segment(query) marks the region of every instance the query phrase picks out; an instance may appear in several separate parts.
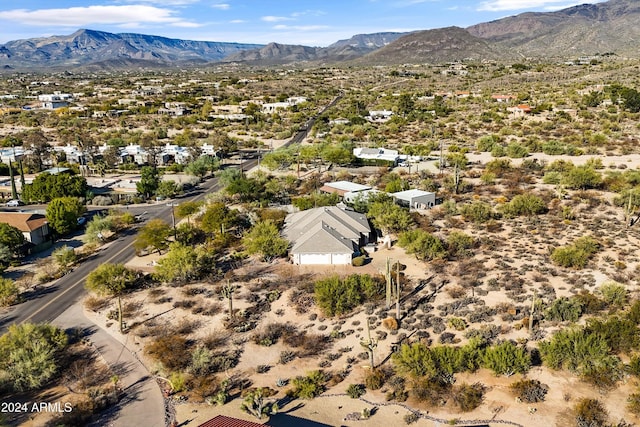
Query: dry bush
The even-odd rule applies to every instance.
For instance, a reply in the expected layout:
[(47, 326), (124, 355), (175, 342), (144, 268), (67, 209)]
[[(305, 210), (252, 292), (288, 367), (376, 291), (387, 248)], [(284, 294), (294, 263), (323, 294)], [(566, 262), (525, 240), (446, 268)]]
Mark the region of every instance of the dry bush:
[(186, 387), (189, 392), (189, 401), (192, 401), (196, 403), (203, 403), (208, 397), (213, 396), (221, 390), (221, 387), (217, 377), (213, 375), (203, 376), (197, 375), (199, 376), (193, 375), (188, 378), (186, 382)]
[(214, 330), (207, 335), (202, 341), (206, 348), (213, 350), (228, 344), (231, 335), (228, 332), (219, 330)]
[(190, 351), (191, 343), (185, 338), (177, 334), (173, 333), (172, 334), (159, 337), (146, 346), (145, 350), (147, 354), (160, 363), (167, 369), (171, 371), (178, 371), (183, 370), (188, 366), (191, 361), (191, 355)]
[(90, 296), (85, 299), (85, 307), (89, 310), (93, 312), (97, 312), (104, 309), (109, 305), (110, 301), (108, 298), (102, 298), (94, 296)]
[(446, 291), (449, 296), (454, 299), (458, 299), (463, 297), (465, 296), (467, 292), (463, 287), (459, 286), (450, 286), (448, 287), (447, 287)]
[(298, 355), (301, 357), (309, 357), (317, 355), (323, 352), (330, 344), (328, 336), (320, 334), (307, 334), (307, 338), (305, 339), (301, 349)]
[(186, 335), (190, 334), (197, 329), (201, 322), (197, 320), (191, 320), (186, 318), (182, 318), (176, 326), (174, 332), (181, 335)]
[(382, 322), (382, 324), (386, 329), (391, 330), (397, 330), (399, 327), (397, 319), (393, 317), (386, 317)]

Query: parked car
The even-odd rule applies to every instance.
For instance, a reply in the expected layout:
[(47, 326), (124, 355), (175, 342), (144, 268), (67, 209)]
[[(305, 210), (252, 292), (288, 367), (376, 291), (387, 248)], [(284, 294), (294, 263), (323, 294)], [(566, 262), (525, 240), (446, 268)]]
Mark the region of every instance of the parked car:
[(16, 207), (24, 205), (25, 204), (21, 201), (17, 199), (13, 199), (6, 203), (6, 206), (9, 207)]

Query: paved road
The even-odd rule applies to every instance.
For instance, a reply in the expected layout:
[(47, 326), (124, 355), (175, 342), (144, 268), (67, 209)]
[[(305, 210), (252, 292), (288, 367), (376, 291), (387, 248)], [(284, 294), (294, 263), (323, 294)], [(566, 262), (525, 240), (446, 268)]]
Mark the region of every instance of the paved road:
[[(52, 285), (41, 288), (38, 294), (28, 297), (25, 302), (0, 312), (0, 333), (2, 333), (12, 324), (27, 322), (39, 323), (52, 321), (75, 303), (80, 301), (85, 294), (84, 283), (87, 275), (102, 263), (124, 263), (134, 257), (135, 252), (132, 246), (138, 227), (134, 227), (118, 237), (116, 241), (110, 242), (64, 277), (60, 278)], [(159, 218), (171, 223), (172, 207), (164, 203), (133, 207), (128, 208), (132, 213), (137, 214), (147, 211), (144, 219)], [(213, 178), (201, 184), (200, 190), (172, 202), (179, 203), (189, 200), (200, 200), (208, 193), (219, 189), (217, 179)], [(250, 167), (258, 160), (254, 160), (243, 163), (244, 168)]]

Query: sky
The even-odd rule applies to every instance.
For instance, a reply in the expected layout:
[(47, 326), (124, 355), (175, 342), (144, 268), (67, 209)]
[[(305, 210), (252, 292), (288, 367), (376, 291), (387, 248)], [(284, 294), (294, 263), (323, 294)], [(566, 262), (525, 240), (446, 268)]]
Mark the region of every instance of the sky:
[(287, 0), (22, 0), (16, 1), (0, 0), (0, 44), (13, 40), (71, 34), (81, 28), (118, 33), (140, 33), (181, 39), (266, 44), (272, 42), (313, 46), (326, 46), (341, 39), (347, 39), (354, 35), (389, 31), (402, 32), (455, 26), (464, 27), (530, 11), (553, 11), (583, 3), (597, 3), (603, 0)]

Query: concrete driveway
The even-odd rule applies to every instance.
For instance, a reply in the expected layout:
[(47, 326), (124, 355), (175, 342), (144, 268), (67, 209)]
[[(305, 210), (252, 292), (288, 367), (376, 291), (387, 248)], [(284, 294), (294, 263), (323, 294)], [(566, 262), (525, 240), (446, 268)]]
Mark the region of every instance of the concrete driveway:
[[(79, 328), (86, 332), (86, 338), (90, 340), (106, 362), (115, 372), (119, 377), (119, 381), (125, 395), (118, 405), (104, 412), (91, 426), (127, 427), (140, 426), (160, 427), (165, 426), (165, 403), (158, 384), (146, 368), (126, 346), (126, 342), (121, 342), (92, 322), (84, 315), (81, 303), (76, 303), (55, 319), (52, 323), (64, 329)], [(126, 340), (126, 336), (121, 337)]]

